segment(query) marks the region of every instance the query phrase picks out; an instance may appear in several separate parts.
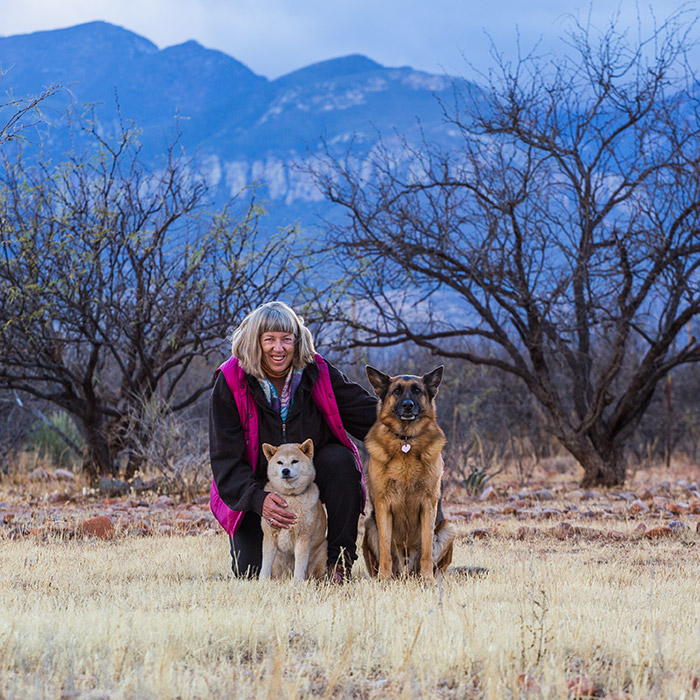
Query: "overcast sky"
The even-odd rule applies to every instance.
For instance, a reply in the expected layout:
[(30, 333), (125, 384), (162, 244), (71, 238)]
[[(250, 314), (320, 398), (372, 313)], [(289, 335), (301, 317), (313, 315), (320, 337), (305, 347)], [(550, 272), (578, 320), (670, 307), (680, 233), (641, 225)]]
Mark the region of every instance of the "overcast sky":
[[(258, 74), (273, 78), (312, 63), (359, 52), (387, 66), (409, 66), (430, 72), (470, 76), (464, 56), (482, 71), (489, 63), (489, 35), (501, 52), (513, 56), (519, 39), (522, 50), (527, 51), (540, 39), (543, 49), (561, 51), (560, 41), (571, 15), (601, 28), (619, 11), (620, 21), (636, 32), (638, 13), (648, 27), (651, 22), (650, 4), (644, 1), (622, 0), (618, 2), (566, 0), (357, 0), (0, 0), (0, 35), (6, 36), (64, 27), (95, 20), (106, 20), (146, 37), (162, 48), (192, 39), (233, 56)], [(660, 21), (682, 5), (674, 0), (653, 0), (653, 12)], [(698, 8), (697, 1), (685, 4)]]

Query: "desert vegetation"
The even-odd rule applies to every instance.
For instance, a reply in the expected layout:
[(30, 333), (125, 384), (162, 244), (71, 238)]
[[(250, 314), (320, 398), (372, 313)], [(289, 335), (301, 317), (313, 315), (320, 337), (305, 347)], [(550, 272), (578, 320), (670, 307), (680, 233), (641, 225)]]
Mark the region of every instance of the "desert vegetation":
[[(68, 481), (4, 478), (0, 498), (1, 577), (0, 582), (0, 694), (6, 698), (207, 698), (224, 694), (234, 698), (564, 698), (571, 697), (644, 698), (691, 698), (700, 695), (697, 586), (699, 571), (696, 528), (700, 517), (700, 469), (678, 466), (637, 472), (625, 491), (580, 491), (572, 468), (545, 472), (538, 467), (527, 489), (518, 485), (516, 473), (502, 472), (477, 496), (451, 491), (445, 508), (460, 526), (454, 566), (435, 586), (408, 579), (383, 585), (369, 578), (362, 563), (356, 562), (353, 581), (344, 586), (236, 580), (230, 576), (228, 542), (209, 515), (205, 498), (183, 499), (154, 494), (103, 497)], [(94, 525), (101, 518), (110, 521), (106, 530)]]

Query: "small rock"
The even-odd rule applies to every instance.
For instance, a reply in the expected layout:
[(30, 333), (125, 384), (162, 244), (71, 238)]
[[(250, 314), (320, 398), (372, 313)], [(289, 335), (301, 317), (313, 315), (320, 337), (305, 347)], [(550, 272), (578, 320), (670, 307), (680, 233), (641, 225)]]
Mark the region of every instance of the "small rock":
[(76, 482), (76, 477), (74, 473), (66, 469), (58, 468), (53, 471), (53, 476), (56, 480), (69, 481)]
[(175, 505), (174, 499), (169, 496), (163, 494), (156, 499), (154, 503), (156, 505), (165, 505), (170, 506)]
[(581, 497), (581, 500), (587, 501), (590, 500), (596, 500), (601, 498), (602, 496), (601, 492), (596, 490), (590, 490), (584, 492)]
[(634, 530), (634, 534), (638, 536), (641, 536), (645, 534), (647, 530), (647, 526), (643, 523), (639, 523), (635, 528)]
[(167, 483), (165, 477), (157, 477), (145, 482), (138, 476), (132, 480), (131, 485), (134, 491), (138, 493), (146, 491), (156, 491)]
[(50, 480), (52, 476), (50, 472), (46, 469), (39, 467), (29, 473), (28, 478), (32, 481), (46, 481)]
[(561, 510), (551, 509), (543, 509), (540, 516), (544, 519), (549, 519), (563, 516)]
[(554, 535), (560, 539), (565, 539), (576, 535), (576, 529), (570, 522), (562, 521), (556, 526), (550, 530)]
[(482, 502), (484, 501), (497, 499), (498, 495), (496, 491), (493, 486), (489, 486), (484, 489), (480, 495), (478, 500)]
[(95, 537), (101, 539), (111, 539), (114, 535), (114, 527), (110, 517), (102, 515), (87, 520), (80, 523), (77, 528), (78, 534)]
[(667, 526), (670, 529), (677, 532), (689, 529), (689, 526), (685, 524), (679, 520), (674, 520), (669, 522)]
[(130, 487), (128, 483), (119, 479), (107, 477), (101, 477), (98, 481), (97, 486), (97, 490), (108, 497), (112, 497), (124, 495), (129, 491)]
[(530, 509), (520, 509), (516, 511), (516, 515), (518, 519), (535, 518), (539, 516), (538, 510)]
[(50, 503), (55, 504), (65, 503), (71, 500), (71, 494), (64, 492), (54, 492), (50, 494), (48, 499)]
[(624, 534), (621, 532), (614, 530), (609, 530), (606, 535), (606, 538), (610, 540), (616, 541), (620, 541), (624, 539)]
[(648, 488), (644, 488), (639, 492), (638, 497), (640, 500), (649, 501), (653, 499), (655, 495), (654, 491)]
[(491, 534), (489, 530), (484, 528), (472, 529), (469, 534), (476, 539), (488, 539)]
[(532, 495), (539, 500), (554, 500), (554, 496), (549, 490), (545, 489), (540, 489)]
[(663, 496), (655, 496), (652, 500), (653, 506), (660, 508), (664, 508), (667, 506), (669, 499)]
[(630, 513), (637, 514), (643, 512), (649, 512), (649, 506), (640, 499), (638, 499), (631, 502), (628, 509)]
[(469, 511), (456, 511), (451, 514), (451, 518), (457, 519), (470, 520), (474, 515)]
[(603, 537), (603, 532), (595, 528), (583, 527), (578, 526), (575, 528), (576, 534), (590, 540), (594, 540), (599, 539)]
[(3, 514), (3, 523), (6, 524), (10, 523), (14, 518), (15, 514), (11, 512), (10, 512)]
[(669, 537), (674, 535), (674, 530), (669, 527), (665, 526), (661, 526), (657, 527), (651, 528), (644, 533), (644, 537), (650, 539), (661, 539), (659, 538)]
[(692, 514), (700, 514), (700, 502), (694, 502), (690, 504), (689, 505), (689, 512)]

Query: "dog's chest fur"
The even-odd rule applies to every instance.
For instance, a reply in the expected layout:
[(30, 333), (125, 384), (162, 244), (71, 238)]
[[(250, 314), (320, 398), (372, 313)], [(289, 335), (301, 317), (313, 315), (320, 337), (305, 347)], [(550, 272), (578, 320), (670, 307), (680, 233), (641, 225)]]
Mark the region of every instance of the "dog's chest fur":
[(405, 523), (408, 527), (418, 521), (420, 505), (427, 498), (436, 502), (440, 493), (440, 481), (442, 473), (441, 452), (445, 442), (444, 433), (436, 427), (410, 441), (411, 449), (404, 453), (401, 448), (407, 441), (399, 439), (385, 426), (379, 423), (370, 430), (365, 443), (370, 454), (369, 469), (369, 477), (370, 495), (373, 502), (378, 498), (396, 505), (396, 511), (401, 511), (406, 519), (413, 521)]
[[(275, 491), (283, 496), (288, 505), (286, 509), (297, 515), (297, 521), (293, 526), (287, 529), (273, 529), (264, 520), (262, 524), (264, 533), (276, 540), (278, 550), (292, 554), (298, 538), (312, 536), (312, 544), (322, 542), (325, 537), (325, 528), (319, 524), (325, 523), (325, 512), (319, 498), (319, 491), (316, 484), (312, 482), (303, 494), (295, 495), (289, 495), (279, 490)], [(265, 488), (269, 491), (275, 490), (269, 481)]]

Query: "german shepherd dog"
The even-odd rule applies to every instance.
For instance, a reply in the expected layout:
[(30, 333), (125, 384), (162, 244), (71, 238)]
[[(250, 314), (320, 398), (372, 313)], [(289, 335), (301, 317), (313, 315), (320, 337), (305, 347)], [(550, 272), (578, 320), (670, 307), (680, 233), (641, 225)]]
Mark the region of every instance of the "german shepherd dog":
[(366, 371), (369, 381), (378, 397), (377, 419), (364, 441), (369, 453), (368, 485), (374, 512), (364, 522), (363, 554), (369, 574), (386, 580), (394, 576), (419, 573), (424, 579), (433, 579), (436, 571), (444, 571), (451, 562), (456, 528), (447, 519), (436, 524), (436, 514), (440, 495), (443, 466), (441, 451), (445, 443), (445, 435), (436, 422), (435, 398), (444, 373), (442, 366), (421, 377), (411, 375), (389, 376), (368, 365)]
[(288, 510), (298, 515), (296, 523), (289, 529), (274, 530), (263, 518), (261, 522), (263, 533), (261, 579), (280, 578), (293, 574), (295, 580), (300, 581), (310, 578), (320, 579), (325, 575), (327, 559), (326, 514), (319, 498), (319, 490), (314, 481), (316, 472), (313, 463), (314, 444), (311, 438), (300, 444), (287, 443), (277, 447), (264, 443), (262, 449), (268, 461), (266, 490), (280, 494), (286, 500)]

